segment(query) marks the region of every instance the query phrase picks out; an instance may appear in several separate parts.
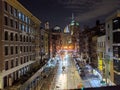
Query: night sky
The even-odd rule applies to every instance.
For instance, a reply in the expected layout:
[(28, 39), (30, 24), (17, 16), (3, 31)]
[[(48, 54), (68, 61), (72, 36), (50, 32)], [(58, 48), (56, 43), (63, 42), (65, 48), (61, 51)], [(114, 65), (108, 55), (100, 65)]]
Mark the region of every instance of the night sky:
[(104, 22), (105, 18), (118, 9), (120, 9), (120, 0), (18, 0), (20, 3), (38, 18), (44, 23), (45, 21), (49, 21), (52, 28), (53, 27), (56, 25), (61, 26), (59, 27), (63, 28), (68, 24), (70, 23), (72, 15), (74, 12), (75, 20), (79, 22), (81, 27), (84, 25), (86, 25), (90, 26), (95, 25), (96, 20), (101, 20), (99, 21)]

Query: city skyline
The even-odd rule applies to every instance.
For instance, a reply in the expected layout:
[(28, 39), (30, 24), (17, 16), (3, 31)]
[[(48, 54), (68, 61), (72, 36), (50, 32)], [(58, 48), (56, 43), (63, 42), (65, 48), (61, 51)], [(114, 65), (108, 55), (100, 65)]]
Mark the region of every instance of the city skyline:
[(104, 22), (106, 17), (110, 14), (114, 12), (119, 9), (120, 9), (120, 5), (119, 7), (120, 1), (118, 0), (94, 0), (90, 1), (86, 0), (54, 0), (39, 0), (35, 2), (36, 1), (30, 0), (19, 0), (20, 3), (24, 5), (27, 9), (42, 21), (43, 24), (45, 21), (49, 21), (51, 26), (54, 27), (56, 25), (58, 25), (64, 29), (66, 25), (70, 23), (72, 17), (72, 13), (74, 13), (75, 19), (77, 21), (80, 23), (80, 27), (83, 27), (85, 25), (91, 26), (95, 25), (95, 21), (99, 19), (102, 22)]

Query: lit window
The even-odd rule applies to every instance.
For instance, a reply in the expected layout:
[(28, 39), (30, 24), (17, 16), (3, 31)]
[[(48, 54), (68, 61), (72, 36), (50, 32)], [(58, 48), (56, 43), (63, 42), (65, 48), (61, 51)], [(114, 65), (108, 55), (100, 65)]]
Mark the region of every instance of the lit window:
[(19, 12), (19, 19), (21, 19), (21, 12)]

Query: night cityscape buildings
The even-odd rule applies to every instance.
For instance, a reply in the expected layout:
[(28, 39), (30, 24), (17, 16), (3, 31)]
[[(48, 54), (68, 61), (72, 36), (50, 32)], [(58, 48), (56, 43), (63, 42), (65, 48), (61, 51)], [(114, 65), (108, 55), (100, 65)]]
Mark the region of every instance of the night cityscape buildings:
[[(114, 13), (108, 17), (104, 23), (102, 23), (98, 20), (96, 20), (96, 25), (92, 27), (85, 26), (81, 31), (79, 22), (76, 21), (74, 15), (72, 14), (71, 22), (67, 24), (64, 30), (58, 25), (54, 25), (54, 27), (51, 27), (49, 21), (47, 21), (44, 23), (25, 8), (21, 3), (16, 0), (1, 0), (0, 3), (0, 89), (5, 90), (44, 90), (44, 88), (50, 88), (48, 90), (53, 90), (53, 86), (55, 89), (59, 86), (54, 86), (56, 84), (55, 80), (56, 76), (60, 74), (62, 78), (63, 83), (61, 87), (66, 86), (72, 87), (74, 84), (74, 89), (86, 87), (86, 90), (90, 90), (88, 82), (94, 81), (94, 76), (97, 72), (99, 87), (103, 87), (102, 84), (104, 84), (105, 88), (109, 86), (120, 85), (120, 63), (119, 58), (120, 54), (120, 44), (119, 46), (120, 40), (119, 41), (120, 33), (120, 12), (119, 10)], [(66, 66), (66, 71), (64, 72), (58, 69), (62, 67), (62, 66)], [(87, 69), (92, 68), (92, 70), (85, 71), (87, 66)], [(94, 75), (90, 78), (89, 74)], [(43, 23), (45, 26), (40, 25)], [(66, 77), (67, 79), (65, 83)], [(91, 87), (93, 87), (92, 85), (91, 83)]]

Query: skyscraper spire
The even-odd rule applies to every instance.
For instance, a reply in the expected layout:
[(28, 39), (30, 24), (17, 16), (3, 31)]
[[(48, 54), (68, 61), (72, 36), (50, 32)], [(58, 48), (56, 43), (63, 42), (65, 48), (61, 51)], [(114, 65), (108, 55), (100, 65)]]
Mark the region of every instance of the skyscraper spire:
[(74, 20), (74, 13), (72, 13), (72, 20)]

